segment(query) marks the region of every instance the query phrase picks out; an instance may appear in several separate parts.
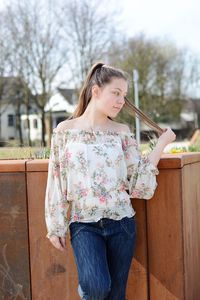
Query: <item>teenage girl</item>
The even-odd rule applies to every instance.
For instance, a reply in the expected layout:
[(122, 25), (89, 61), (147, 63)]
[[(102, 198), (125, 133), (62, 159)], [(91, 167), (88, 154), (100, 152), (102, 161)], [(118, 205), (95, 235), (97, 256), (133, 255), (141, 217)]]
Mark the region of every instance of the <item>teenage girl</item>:
[(71, 118), (58, 124), (52, 135), (45, 203), (45, 216), (47, 228), (47, 236), (52, 244), (61, 251), (66, 251), (66, 235), (70, 231), (70, 240), (73, 250), (77, 267), (79, 284), (78, 291), (81, 299), (90, 300), (125, 300), (127, 279), (134, 252), (136, 239), (136, 231), (135, 212), (132, 206), (130, 198), (151, 199), (157, 186), (156, 177), (158, 173), (157, 164), (166, 145), (175, 140), (175, 135), (169, 127), (159, 136), (158, 141), (153, 151), (146, 157), (140, 154), (135, 138), (128, 126), (113, 120), (124, 106), (128, 88), (128, 80), (123, 71), (97, 62), (89, 72), (80, 94), (78, 105)]

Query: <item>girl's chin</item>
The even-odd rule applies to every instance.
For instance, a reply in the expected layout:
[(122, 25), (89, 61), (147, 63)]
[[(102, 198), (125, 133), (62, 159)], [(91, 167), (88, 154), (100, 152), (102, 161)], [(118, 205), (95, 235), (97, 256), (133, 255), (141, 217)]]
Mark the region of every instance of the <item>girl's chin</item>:
[(116, 111), (110, 111), (109, 115), (108, 113), (107, 116), (108, 117), (113, 118), (117, 116), (119, 112), (119, 110), (114, 110)]
[(117, 111), (110, 113), (110, 117), (116, 117), (118, 115), (119, 111), (115, 110)]

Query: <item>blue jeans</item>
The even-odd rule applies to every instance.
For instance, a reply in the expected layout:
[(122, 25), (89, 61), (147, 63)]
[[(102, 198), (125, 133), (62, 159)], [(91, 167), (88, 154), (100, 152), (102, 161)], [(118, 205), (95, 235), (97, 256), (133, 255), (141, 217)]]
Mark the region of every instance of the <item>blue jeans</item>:
[(97, 222), (86, 223), (80, 222), (74, 222), (70, 224), (70, 239), (73, 250), (78, 273), (78, 277), (79, 283), (78, 288), (78, 292), (81, 298), (85, 300), (125, 300), (127, 280), (130, 267), (134, 252), (136, 239), (136, 227), (135, 216), (131, 217), (125, 217), (120, 220), (116, 220), (105, 218), (102, 219)]

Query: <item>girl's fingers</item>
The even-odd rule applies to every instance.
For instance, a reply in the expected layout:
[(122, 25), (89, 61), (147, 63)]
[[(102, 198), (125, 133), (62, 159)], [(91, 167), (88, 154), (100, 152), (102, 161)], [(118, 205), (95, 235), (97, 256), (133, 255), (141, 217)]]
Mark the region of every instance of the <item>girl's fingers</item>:
[(54, 247), (61, 251), (64, 251), (64, 248), (60, 241), (60, 238), (56, 236), (52, 236), (50, 239), (50, 240)]
[(64, 237), (60, 237), (60, 242), (64, 249), (65, 247), (66, 249), (66, 238)]

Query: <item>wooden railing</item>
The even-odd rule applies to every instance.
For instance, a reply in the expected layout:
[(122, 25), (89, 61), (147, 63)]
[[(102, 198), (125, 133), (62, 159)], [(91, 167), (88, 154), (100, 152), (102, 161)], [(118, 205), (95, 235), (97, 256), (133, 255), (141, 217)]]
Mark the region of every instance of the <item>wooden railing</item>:
[[(176, 155), (164, 155), (159, 164), (158, 186), (153, 198), (149, 200), (132, 199), (132, 203), (136, 211), (137, 229), (137, 244), (135, 257), (130, 270), (127, 288), (127, 300), (200, 300), (200, 286), (199, 282), (200, 274), (200, 153), (187, 153)], [(54, 248), (46, 237), (46, 229), (44, 215), (44, 199), (47, 174), (48, 160), (1, 160), (0, 165), (0, 280), (0, 299), (7, 299), (11, 296), (15, 299), (50, 300), (76, 300), (80, 299), (77, 292), (78, 279), (69, 234), (67, 240), (67, 251), (62, 253)]]

